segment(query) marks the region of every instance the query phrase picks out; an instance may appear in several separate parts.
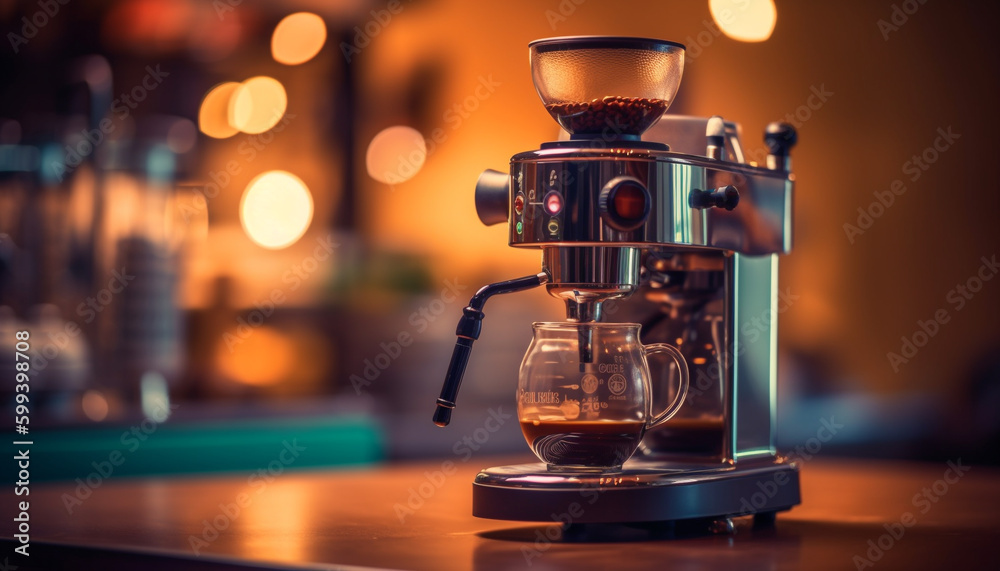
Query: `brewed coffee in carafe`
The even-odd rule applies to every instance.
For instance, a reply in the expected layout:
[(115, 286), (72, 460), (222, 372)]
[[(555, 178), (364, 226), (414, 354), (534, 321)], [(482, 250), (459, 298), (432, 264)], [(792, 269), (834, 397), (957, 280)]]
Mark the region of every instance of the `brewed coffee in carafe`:
[[(666, 344), (642, 345), (639, 341), (639, 323), (550, 322), (533, 324), (534, 335), (521, 366), (517, 393), (518, 417), (527, 442), (537, 456), (553, 470), (618, 470), (637, 448), (647, 428), (660, 425), (674, 415), (683, 402), (688, 386), (688, 371), (684, 359), (676, 348)], [(671, 357), (667, 384), (677, 384), (675, 389), (653, 388), (654, 382), (646, 356), (659, 354)], [(654, 414), (652, 394), (661, 390), (672, 393), (673, 397), (666, 409)]]

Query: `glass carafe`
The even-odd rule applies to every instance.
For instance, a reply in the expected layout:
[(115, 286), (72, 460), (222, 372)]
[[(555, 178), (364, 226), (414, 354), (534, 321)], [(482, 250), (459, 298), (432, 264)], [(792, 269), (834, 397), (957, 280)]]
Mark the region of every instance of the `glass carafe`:
[[(642, 345), (639, 340), (640, 325), (635, 323), (546, 322), (533, 324), (534, 336), (521, 365), (517, 397), (519, 420), (525, 437), (535, 454), (553, 470), (617, 471), (635, 451), (646, 430), (663, 423), (675, 414), (683, 402), (688, 389), (688, 368), (682, 354), (669, 344)], [(659, 354), (672, 357), (662, 378), (675, 379), (676, 383), (661, 382), (666, 391), (672, 384), (672, 399), (664, 411), (652, 411), (652, 379), (647, 356)]]

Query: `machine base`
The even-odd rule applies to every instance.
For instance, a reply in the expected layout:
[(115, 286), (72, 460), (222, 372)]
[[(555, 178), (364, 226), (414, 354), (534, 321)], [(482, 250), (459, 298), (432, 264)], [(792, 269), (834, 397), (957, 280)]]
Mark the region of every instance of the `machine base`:
[(640, 459), (628, 462), (622, 471), (614, 474), (550, 472), (543, 463), (495, 467), (484, 470), (478, 474), (473, 485), (473, 515), (482, 518), (506, 520), (557, 522), (569, 524), (654, 522), (753, 515), (762, 522), (772, 519), (775, 512), (787, 510), (800, 503), (799, 471), (796, 464), (779, 459), (762, 462), (741, 462), (736, 466), (703, 465), (674, 462), (654, 462)]

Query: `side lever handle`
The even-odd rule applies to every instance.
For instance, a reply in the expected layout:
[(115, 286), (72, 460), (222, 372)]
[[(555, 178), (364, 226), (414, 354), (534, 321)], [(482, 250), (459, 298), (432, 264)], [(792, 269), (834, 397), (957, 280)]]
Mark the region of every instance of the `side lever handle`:
[(543, 272), (538, 274), (488, 285), (481, 288), (471, 299), (468, 306), (463, 309), (463, 315), (459, 322), (456, 333), (458, 337), (446, 375), (440, 396), (437, 401), (433, 419), (435, 425), (443, 427), (450, 423), (452, 411), (455, 407), (457, 396), (471, 353), (473, 343), (479, 337), (485, 315), (482, 310), (487, 300), (494, 295), (521, 291), (542, 285), (548, 281), (548, 275)]
[(689, 206), (693, 208), (703, 209), (712, 207), (723, 208), (728, 211), (732, 210), (739, 204), (739, 192), (735, 186), (729, 185), (718, 189), (708, 190), (700, 190), (696, 189), (692, 190), (689, 199)]

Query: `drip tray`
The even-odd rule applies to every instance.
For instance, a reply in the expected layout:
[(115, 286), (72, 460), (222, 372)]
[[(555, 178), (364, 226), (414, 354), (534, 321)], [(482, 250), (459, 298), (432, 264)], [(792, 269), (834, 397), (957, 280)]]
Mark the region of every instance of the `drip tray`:
[(489, 468), (478, 474), (473, 485), (473, 516), (491, 519), (576, 523), (630, 523), (767, 514), (789, 509), (800, 502), (799, 472), (796, 464), (777, 460), (771, 463), (748, 466), (711, 466), (637, 461), (628, 463), (622, 471), (615, 473), (553, 472), (540, 463)]

